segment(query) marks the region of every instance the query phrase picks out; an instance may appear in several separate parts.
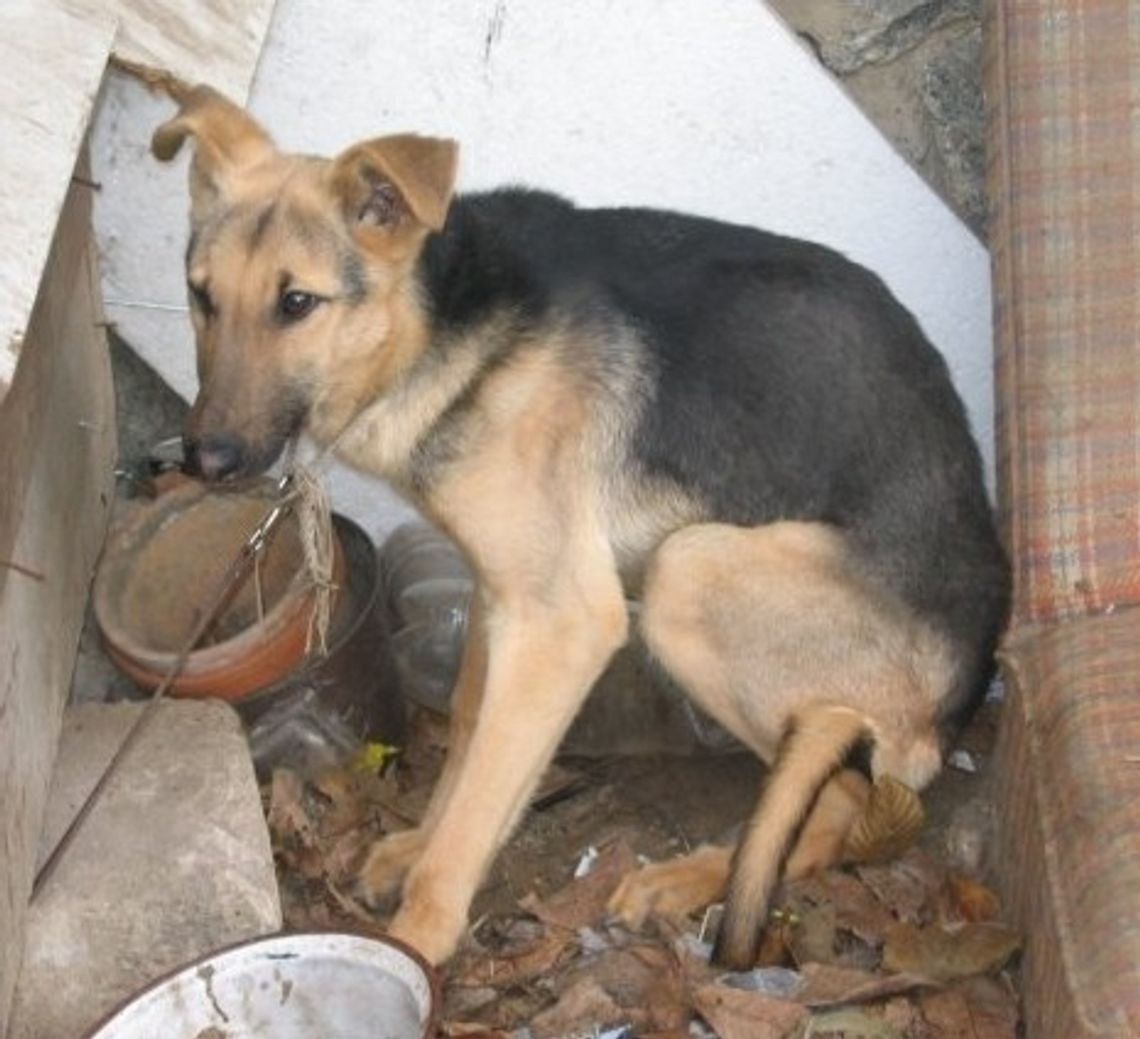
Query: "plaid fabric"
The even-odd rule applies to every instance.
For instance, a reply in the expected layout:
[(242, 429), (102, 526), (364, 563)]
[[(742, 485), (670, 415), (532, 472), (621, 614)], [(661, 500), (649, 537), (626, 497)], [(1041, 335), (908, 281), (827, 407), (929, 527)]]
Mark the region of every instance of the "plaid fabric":
[(1008, 691), (997, 762), (1001, 819), (999, 861), (1008, 898), (1025, 933), (1024, 986), (1028, 1034), (1034, 1039), (1140, 1036), (1140, 607), (1140, 467), (1140, 5), (1131, 0), (988, 0), (985, 79), (991, 115), (988, 178), (992, 208), (991, 245), (994, 275), (999, 496), (1015, 574), (1014, 624), (1004, 660)]
[(1024, 929), (1026, 947), (1023, 962), (1026, 1017), (1030, 1039), (1075, 1039), (1140, 1036), (1140, 637), (1140, 608), (1109, 615), (1073, 620), (1040, 633), (1026, 632), (1011, 641), (1004, 656), (1008, 692), (996, 761), (1001, 818), (998, 866), (1004, 871), (1003, 886)]
[(988, 180), (992, 207), (991, 243), (996, 307), (998, 468), (1004, 526), (1015, 564), (1015, 619), (1025, 622), (1085, 614), (1140, 600), (1140, 211), (1140, 6), (1128, 0), (989, 0), (986, 84), (991, 113)]

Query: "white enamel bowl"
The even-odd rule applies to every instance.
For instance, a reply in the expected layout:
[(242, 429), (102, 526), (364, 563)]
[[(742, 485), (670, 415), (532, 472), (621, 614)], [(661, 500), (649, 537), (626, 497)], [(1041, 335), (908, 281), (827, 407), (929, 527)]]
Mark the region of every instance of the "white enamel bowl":
[(425, 1039), (434, 1031), (439, 1002), (438, 987), (431, 969), (407, 948), (392, 941), (336, 932), (286, 934), (241, 944), (210, 955), (149, 986), (90, 1034), (89, 1039), (412, 1039)]

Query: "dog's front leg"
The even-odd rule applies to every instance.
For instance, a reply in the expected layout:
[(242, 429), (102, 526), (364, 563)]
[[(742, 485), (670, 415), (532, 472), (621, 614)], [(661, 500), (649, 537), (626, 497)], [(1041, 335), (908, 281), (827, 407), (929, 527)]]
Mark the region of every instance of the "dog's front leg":
[(481, 596), (477, 593), (472, 596), (460, 665), (450, 703), (449, 735), (447, 753), (443, 769), (423, 818), (417, 827), (387, 835), (372, 846), (360, 872), (359, 893), (367, 903), (376, 907), (395, 895), (407, 872), (420, 855), (456, 784), (477, 720), (486, 679), (487, 661), (487, 640)]
[(624, 603), (617, 588), (602, 601), (574, 599), (562, 605), (527, 595), (492, 604), (487, 620), (488, 642), (487, 681), (480, 712), (455, 781), (424, 848), (406, 880), (401, 907), (391, 926), (391, 933), (421, 951), (432, 962), (439, 963), (451, 955), (464, 933), (469, 905), (494, 856), (523, 811), (573, 717), (615, 650), (625, 642), (627, 625)]

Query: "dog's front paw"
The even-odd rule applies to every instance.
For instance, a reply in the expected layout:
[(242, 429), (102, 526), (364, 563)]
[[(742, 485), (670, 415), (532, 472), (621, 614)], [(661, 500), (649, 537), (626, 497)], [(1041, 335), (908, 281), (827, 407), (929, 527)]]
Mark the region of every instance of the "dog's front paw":
[(360, 871), (357, 882), (357, 890), (360, 898), (373, 909), (394, 908), (404, 878), (421, 853), (427, 839), (420, 829), (410, 829), (388, 835), (373, 844)]
[(635, 930), (640, 929), (651, 914), (672, 917), (682, 917), (698, 911), (721, 899), (727, 885), (731, 859), (731, 849), (705, 846), (690, 854), (671, 861), (649, 865), (626, 876), (608, 902), (608, 913)]
[(388, 933), (393, 937), (411, 946), (433, 965), (440, 965), (455, 952), (466, 931), (467, 921), (466, 906), (450, 897), (448, 887), (441, 888), (422, 877), (413, 877), (406, 886), (400, 908), (388, 927)]

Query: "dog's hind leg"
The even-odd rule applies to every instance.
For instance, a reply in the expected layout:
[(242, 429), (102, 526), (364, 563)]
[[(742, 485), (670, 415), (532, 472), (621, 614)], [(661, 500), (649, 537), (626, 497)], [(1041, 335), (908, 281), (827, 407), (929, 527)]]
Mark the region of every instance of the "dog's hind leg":
[(845, 756), (868, 736), (866, 723), (859, 712), (837, 704), (811, 705), (797, 715), (777, 757), (776, 765), (737, 849), (728, 890), (724, 918), (714, 951), (714, 961), (740, 970), (752, 967), (769, 911), (769, 903), (784, 864), (821, 789), (840, 766)]
[(656, 555), (647, 578), (642, 614), (643, 633), (654, 654), (700, 705), (775, 768), (734, 864), (720, 954), (734, 965), (742, 965), (755, 949), (775, 884), (789, 863), (798, 871), (825, 866), (838, 858), (850, 827), (867, 803), (868, 787), (843, 768), (851, 752), (861, 745), (868, 747), (873, 775), (889, 775), (918, 790), (935, 774), (941, 761), (934, 721), (938, 702), (954, 679), (953, 663), (945, 642), (900, 604), (861, 575), (841, 533), (819, 524), (781, 523), (750, 529), (713, 525), (689, 528), (670, 537)]
[(487, 657), (486, 632), (479, 594), (474, 594), (471, 599), (464, 644), (459, 669), (450, 702), (448, 745), (443, 769), (434, 789), (424, 817), (415, 828), (390, 834), (373, 844), (361, 870), (358, 885), (359, 893), (369, 905), (377, 907), (397, 895), (404, 877), (421, 853), (457, 781), (478, 716), (486, 679)]
[[(640, 928), (650, 914), (677, 917), (687, 916), (723, 899), (727, 893), (735, 849), (734, 844), (701, 846), (690, 853), (674, 859), (649, 865), (626, 876), (609, 901), (608, 912), (634, 929)], [(831, 778), (820, 791), (784, 868), (784, 877), (791, 879), (825, 868), (843, 857), (844, 843), (852, 826), (867, 805), (870, 783), (862, 774), (848, 769)]]

